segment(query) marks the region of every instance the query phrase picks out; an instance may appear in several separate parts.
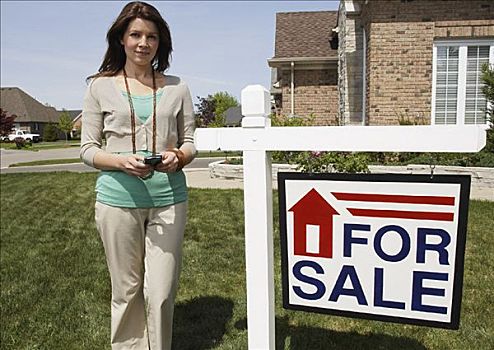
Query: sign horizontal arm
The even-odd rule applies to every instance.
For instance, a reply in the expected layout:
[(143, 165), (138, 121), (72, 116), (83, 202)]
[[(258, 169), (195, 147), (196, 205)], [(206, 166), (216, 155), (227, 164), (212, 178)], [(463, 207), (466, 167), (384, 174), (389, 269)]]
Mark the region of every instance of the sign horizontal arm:
[(323, 126), (321, 127), (277, 127), (255, 128), (200, 128), (195, 131), (195, 145), (198, 150), (212, 150), (235, 151), (241, 150), (292, 151), (341, 151), (364, 152), (460, 152), (464, 153), (480, 151), (486, 144), (486, 130), (481, 126)]

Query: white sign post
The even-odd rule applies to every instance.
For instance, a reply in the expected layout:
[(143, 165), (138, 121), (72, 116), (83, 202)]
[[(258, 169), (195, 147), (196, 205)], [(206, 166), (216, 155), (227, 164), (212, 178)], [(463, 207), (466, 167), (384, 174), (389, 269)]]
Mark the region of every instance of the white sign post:
[(272, 210), (272, 175), (271, 158), (267, 151), (322, 151), (389, 152), (477, 152), (485, 146), (486, 133), (482, 126), (338, 126), (308, 127), (271, 127), (269, 116), (271, 112), (269, 92), (260, 85), (249, 85), (241, 92), (242, 116), (242, 128), (225, 128), (197, 129), (195, 136), (196, 149), (203, 150), (243, 151), (244, 180), (245, 230), (247, 286), (247, 312), (248, 344), (250, 350), (275, 350), (274, 284), (273, 267)]

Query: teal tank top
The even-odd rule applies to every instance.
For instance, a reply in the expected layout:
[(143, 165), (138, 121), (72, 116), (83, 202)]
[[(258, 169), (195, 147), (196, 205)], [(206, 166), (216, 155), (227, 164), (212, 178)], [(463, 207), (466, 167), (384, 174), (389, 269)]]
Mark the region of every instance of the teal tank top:
[[(171, 173), (154, 172), (152, 177), (145, 179), (129, 175), (122, 171), (101, 171), (96, 182), (96, 201), (112, 206), (130, 208), (147, 208), (167, 206), (186, 201), (188, 197), (185, 176), (182, 171)], [(134, 108), (136, 115), (143, 124), (152, 114), (153, 95), (151, 94), (144, 96), (133, 96), (132, 99)], [(138, 150), (137, 153), (144, 156), (151, 155), (152, 152), (145, 150)], [(163, 91), (157, 93), (157, 104), (163, 93)], [(122, 92), (125, 98), (127, 98), (127, 92)], [(132, 154), (130, 153), (119, 153), (122, 154)]]

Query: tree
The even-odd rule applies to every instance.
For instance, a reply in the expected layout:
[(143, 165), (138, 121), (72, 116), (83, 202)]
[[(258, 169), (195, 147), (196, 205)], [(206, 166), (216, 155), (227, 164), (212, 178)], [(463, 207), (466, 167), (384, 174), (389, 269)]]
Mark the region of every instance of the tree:
[(43, 140), (46, 141), (56, 141), (58, 138), (58, 134), (57, 136), (58, 131), (57, 126), (53, 123), (49, 123), (44, 127), (43, 132)]
[(215, 112), (216, 104), (214, 99), (212, 95), (208, 95), (206, 98), (197, 96), (200, 102), (197, 104), (195, 104), (198, 112), (196, 114), (196, 122), (198, 127), (207, 127), (210, 123), (214, 121), (215, 117)]
[(231, 96), (226, 92), (218, 92), (213, 96), (215, 103), (215, 119), (211, 126), (216, 127), (222, 127), (226, 125), (226, 111), (231, 107), (237, 107), (239, 104), (235, 97)]
[(73, 123), (68, 112), (65, 110), (63, 110), (60, 116), (58, 124), (58, 129), (63, 132), (64, 132), (66, 139), (66, 143), (68, 140), (68, 134), (72, 131), (73, 125)]
[(221, 127), (225, 126), (226, 118), (226, 111), (231, 107), (235, 107), (239, 105), (238, 100), (226, 92), (218, 92), (213, 95), (208, 95), (206, 98), (202, 97), (198, 97), (200, 103), (195, 105), (199, 112), (196, 114), (197, 122), (198, 127)]
[(11, 131), (14, 125), (14, 121), (17, 116), (15, 115), (7, 115), (7, 112), (0, 108), (0, 135), (3, 136), (8, 135)]
[(481, 89), (482, 92), (486, 98), (488, 103), (488, 107), (487, 112), (490, 117), (490, 121), (494, 123), (494, 65), (489, 66), (488, 64), (483, 64), (481, 71), (481, 79), (484, 84)]
[(481, 71), (481, 79), (484, 84), (481, 89), (482, 92), (486, 98), (487, 102), (487, 113), (489, 117), (490, 123), (490, 127), (487, 131), (487, 140), (485, 150), (489, 152), (494, 152), (494, 65), (483, 64)]

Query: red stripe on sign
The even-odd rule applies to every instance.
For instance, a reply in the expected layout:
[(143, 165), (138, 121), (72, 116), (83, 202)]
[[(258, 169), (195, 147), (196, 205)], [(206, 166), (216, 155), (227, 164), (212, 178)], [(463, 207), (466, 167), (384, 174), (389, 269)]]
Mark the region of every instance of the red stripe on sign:
[(454, 205), (455, 199), (454, 197), (430, 196), (399, 195), (370, 194), (354, 193), (349, 193), (331, 192), (338, 200), (349, 201), (381, 202), (399, 203), (418, 204), (448, 205)]
[(413, 219), (427, 220), (446, 221), (453, 221), (454, 213), (430, 212), (407, 211), (395, 210), (388, 210), (366, 209), (348, 208), (348, 210), (352, 215), (356, 216), (375, 217), (392, 218)]

